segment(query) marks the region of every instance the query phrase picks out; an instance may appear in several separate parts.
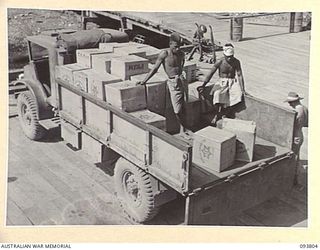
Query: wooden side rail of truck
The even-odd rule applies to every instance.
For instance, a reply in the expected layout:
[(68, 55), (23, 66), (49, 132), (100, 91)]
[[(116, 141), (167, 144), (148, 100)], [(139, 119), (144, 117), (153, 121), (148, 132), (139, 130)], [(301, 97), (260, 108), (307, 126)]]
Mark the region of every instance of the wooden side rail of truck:
[[(238, 162), (232, 167), (223, 172), (215, 174), (209, 173), (192, 163), (192, 145), (155, 127), (148, 125), (129, 114), (69, 85), (58, 78), (57, 82), (60, 101), (60, 117), (94, 139), (100, 144), (118, 153), (120, 157), (115, 165), (115, 186), (122, 206), (129, 217), (136, 221), (141, 222), (151, 219), (156, 213), (161, 205), (175, 198), (175, 192), (185, 197), (185, 224), (211, 224), (216, 225), (225, 223), (234, 215), (245, 209), (249, 208), (290, 189), (293, 183), (294, 171), (294, 158), (290, 149), (292, 142), (292, 133), (295, 115), (292, 111), (284, 109), (252, 97), (246, 97), (246, 108), (237, 114), (238, 118), (243, 118), (257, 121), (258, 126), (256, 143), (255, 152), (255, 161), (247, 164)], [(87, 101), (103, 109), (110, 120), (107, 133), (103, 135), (94, 128), (86, 125), (86, 112), (85, 108)], [(80, 123), (64, 112), (64, 100), (60, 98), (65, 89), (81, 96), (83, 107), (83, 119)], [(147, 174), (152, 187), (146, 192), (146, 185), (142, 180)], [(122, 130), (122, 124), (126, 124), (126, 129), (131, 131), (135, 144), (128, 139), (128, 131)], [(126, 177), (133, 179), (134, 186), (128, 185)], [(277, 117), (272, 124), (264, 122), (270, 121), (272, 117)], [(137, 188), (131, 191), (130, 188)]]
[[(74, 146), (82, 150), (89, 147), (91, 153), (95, 153), (96, 161), (116, 160), (114, 174), (116, 192), (124, 211), (132, 220), (141, 223), (151, 219), (159, 210), (161, 206), (179, 195), (185, 197), (185, 224), (204, 224), (217, 225), (226, 223), (234, 215), (291, 188), (293, 184), (295, 158), (291, 150), (292, 146), (295, 112), (252, 97), (245, 96), (245, 107), (241, 107), (235, 116), (240, 119), (255, 121), (257, 125), (257, 135), (255, 147), (254, 161), (249, 163), (236, 162), (233, 166), (220, 173), (212, 174), (193, 163), (192, 158), (193, 146), (181, 139), (145, 123), (129, 114), (71, 85), (56, 77), (55, 66), (64, 64), (60, 56), (62, 52), (57, 46), (55, 37), (47, 34), (28, 37), (30, 63), (24, 67), (24, 76), (11, 84), (18, 101), (17, 105), (19, 118), (23, 131), (30, 139), (37, 140), (44, 136), (45, 128), (49, 129), (52, 124), (61, 124), (62, 133), (69, 129), (69, 135), (62, 134), (62, 137), (73, 136)], [(71, 112), (67, 108), (71, 100), (77, 102), (77, 110)], [(88, 123), (91, 118), (97, 118), (96, 124)]]

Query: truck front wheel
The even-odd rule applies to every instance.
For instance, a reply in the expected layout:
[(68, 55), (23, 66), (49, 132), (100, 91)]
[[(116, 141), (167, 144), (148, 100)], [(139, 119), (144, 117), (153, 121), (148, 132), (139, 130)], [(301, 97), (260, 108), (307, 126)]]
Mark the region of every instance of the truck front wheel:
[(28, 91), (20, 94), (19, 95), (17, 101), (17, 105), (19, 120), (24, 133), (29, 138), (33, 140), (37, 140), (41, 139), (44, 135), (45, 131), (43, 127), (39, 124), (38, 111), (38, 106), (34, 97), (32, 93)]
[(115, 168), (115, 172), (114, 176), (116, 193), (121, 206), (125, 213), (128, 218), (133, 221), (139, 223), (145, 222), (151, 219), (158, 213), (159, 207), (155, 205), (155, 197), (150, 176), (145, 172), (128, 161), (121, 157), (117, 162)]

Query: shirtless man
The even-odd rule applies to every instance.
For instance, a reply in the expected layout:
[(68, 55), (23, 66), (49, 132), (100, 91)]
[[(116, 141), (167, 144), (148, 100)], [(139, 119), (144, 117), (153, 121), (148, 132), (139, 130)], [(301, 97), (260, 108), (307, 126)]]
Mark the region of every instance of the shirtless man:
[(213, 66), (208, 75), (205, 77), (203, 85), (198, 88), (198, 90), (201, 94), (206, 85), (210, 80), (217, 70), (219, 70), (219, 78), (218, 82), (214, 84), (213, 88), (210, 94), (214, 95), (213, 96), (213, 104), (218, 106), (218, 113), (212, 122), (214, 125), (221, 116), (223, 112), (222, 110), (241, 102), (243, 94), (246, 94), (244, 86), (244, 82), (241, 68), (240, 61), (234, 57), (234, 48), (232, 44), (225, 44), (223, 51), (224, 57), (216, 62)]
[(161, 51), (153, 68), (147, 75), (143, 81), (136, 83), (139, 85), (145, 85), (150, 78), (157, 72), (161, 65), (163, 66), (168, 78), (167, 83), (174, 112), (177, 118), (180, 125), (180, 133), (187, 132), (184, 125), (184, 108), (185, 104), (184, 87), (184, 79), (182, 75), (183, 66), (185, 61), (185, 54), (180, 50), (181, 40), (182, 40), (179, 34), (173, 32), (170, 37), (169, 48), (165, 50)]

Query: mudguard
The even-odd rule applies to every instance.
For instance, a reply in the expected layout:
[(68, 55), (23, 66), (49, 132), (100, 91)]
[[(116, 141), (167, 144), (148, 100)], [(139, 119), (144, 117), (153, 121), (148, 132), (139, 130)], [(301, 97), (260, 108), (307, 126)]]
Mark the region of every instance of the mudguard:
[(12, 85), (15, 86), (23, 85), (27, 87), (29, 91), (33, 94), (38, 105), (38, 114), (39, 120), (46, 119), (53, 117), (53, 113), (51, 109), (51, 106), (46, 102), (47, 98), (47, 95), (43, 87), (40, 82), (35, 82), (30, 80), (24, 79), (20, 79), (22, 80), (17, 80), (12, 82)]

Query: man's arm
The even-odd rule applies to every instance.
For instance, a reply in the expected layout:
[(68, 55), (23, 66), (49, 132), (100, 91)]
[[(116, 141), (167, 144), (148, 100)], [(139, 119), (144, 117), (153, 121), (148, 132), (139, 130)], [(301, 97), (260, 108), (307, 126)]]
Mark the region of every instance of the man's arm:
[(181, 55), (180, 55), (182, 59), (181, 60), (181, 64), (180, 69), (179, 72), (180, 70), (179, 74), (180, 76), (183, 72), (183, 68), (185, 63), (185, 56), (184, 52), (181, 51)]
[(238, 80), (241, 90), (241, 91), (244, 95), (247, 94), (245, 90), (244, 80), (241, 67), (240, 60), (238, 63), (238, 66), (236, 70), (236, 73)]
[(212, 77), (215, 73), (219, 67), (222, 61), (220, 60), (216, 62), (211, 69), (209, 73), (204, 79), (204, 81), (202, 87), (205, 87), (207, 83), (211, 80)]
[(157, 72), (164, 60), (167, 56), (167, 52), (165, 50), (161, 52), (158, 57), (154, 66), (149, 72), (146, 76), (144, 80), (142, 81), (137, 82), (137, 85), (145, 85), (150, 78)]

